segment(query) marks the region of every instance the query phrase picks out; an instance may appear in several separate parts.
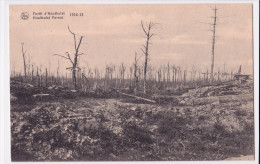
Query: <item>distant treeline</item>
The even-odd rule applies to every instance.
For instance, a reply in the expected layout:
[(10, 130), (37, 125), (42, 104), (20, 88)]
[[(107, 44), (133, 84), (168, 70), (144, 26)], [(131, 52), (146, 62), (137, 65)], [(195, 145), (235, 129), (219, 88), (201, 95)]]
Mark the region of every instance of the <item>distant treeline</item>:
[[(98, 89), (105, 91), (112, 89), (127, 89), (130, 91), (138, 91), (143, 89), (143, 85), (144, 75), (143, 67), (139, 67), (135, 73), (134, 65), (129, 67), (128, 67), (122, 63), (118, 66), (114, 65), (110, 65), (106, 66), (104, 74), (98, 69), (78, 69), (76, 75), (77, 89), (85, 92), (90, 91), (94, 91)], [(147, 86), (147, 90), (160, 90), (173, 89), (185, 87), (194, 87), (204, 85), (215, 84), (221, 82), (232, 80), (234, 75), (237, 74), (230, 71), (230, 73), (218, 71), (217, 73), (214, 73), (214, 81), (212, 82), (210, 78), (210, 74), (208, 70), (206, 70), (203, 72), (199, 71), (193, 67), (191, 70), (184, 69), (179, 66), (172, 65), (168, 64), (168, 65), (159, 67), (159, 68), (148, 67), (146, 80)], [(47, 87), (55, 85), (60, 85), (65, 87), (74, 88), (70, 71), (64, 75), (60, 75), (57, 68), (57, 74), (51, 74), (47, 68), (43, 69), (38, 67), (32, 67), (27, 70), (26, 77), (23, 73), (11, 72), (11, 79), (22, 82), (31, 84), (35, 86), (42, 86)]]

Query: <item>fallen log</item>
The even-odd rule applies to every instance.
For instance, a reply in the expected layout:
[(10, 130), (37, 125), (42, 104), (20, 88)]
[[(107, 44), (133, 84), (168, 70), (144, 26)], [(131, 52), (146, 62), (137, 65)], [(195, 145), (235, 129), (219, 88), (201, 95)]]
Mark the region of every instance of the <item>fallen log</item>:
[(153, 103), (156, 103), (156, 101), (145, 98), (140, 97), (128, 94), (120, 92), (121, 91), (116, 91), (117, 93), (127, 96), (132, 97), (137, 99), (142, 100)]
[(40, 101), (44, 100), (47, 100), (51, 98), (51, 95), (47, 94), (36, 94), (32, 96), (34, 98), (32, 99), (38, 100), (42, 100)]
[(40, 98), (44, 97), (47, 97), (51, 95), (47, 94), (35, 94), (31, 97), (37, 98), (38, 97), (42, 97)]

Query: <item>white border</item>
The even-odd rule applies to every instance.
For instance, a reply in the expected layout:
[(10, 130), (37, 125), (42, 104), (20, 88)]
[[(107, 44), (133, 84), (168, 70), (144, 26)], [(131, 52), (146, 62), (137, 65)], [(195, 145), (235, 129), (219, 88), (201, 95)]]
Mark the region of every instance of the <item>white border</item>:
[[(9, 5), (16, 4), (22, 5), (31, 4), (98, 4), (206, 4), (213, 4), (238, 3), (253, 3), (253, 14), (254, 50), (254, 77), (255, 81), (254, 88), (255, 89), (254, 96), (255, 120), (255, 161), (203, 161), (205, 162), (200, 161), (182, 162), (174, 161), (174, 163), (209, 163), (214, 164), (221, 163), (230, 164), (234, 163), (243, 164), (252, 164), (259, 163), (259, 1), (257, 0), (193, 0), (129, 0), (65, 0), (4, 0), (0, 1), (0, 12), (1, 15), (0, 20), (1, 24), (0, 29), (1, 29), (0, 38), (1, 45), (0, 50), (1, 54), (0, 59), (0, 99), (0, 132), (1, 136), (0, 145), (0, 163), (8, 164), (11, 163), (10, 136), (10, 99), (9, 68), (9, 12)], [(78, 163), (102, 163), (100, 162), (75, 162)], [(36, 162), (47, 164), (55, 162)], [(76, 163), (74, 162), (63, 162), (69, 164)], [(33, 163), (31, 162), (18, 162), (21, 163)], [(123, 162), (126, 163), (133, 163), (131, 162)], [(105, 162), (108, 163), (114, 163), (112, 162)], [(157, 161), (152, 163), (158, 163)], [(162, 162), (165, 163), (170, 163), (168, 162)]]

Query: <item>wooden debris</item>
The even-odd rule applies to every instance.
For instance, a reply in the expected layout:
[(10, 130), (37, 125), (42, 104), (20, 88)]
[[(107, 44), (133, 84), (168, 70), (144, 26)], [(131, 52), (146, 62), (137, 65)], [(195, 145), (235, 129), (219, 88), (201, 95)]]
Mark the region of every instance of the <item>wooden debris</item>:
[(132, 97), (137, 99), (142, 100), (153, 103), (156, 103), (156, 101), (145, 98), (140, 97), (128, 94), (117, 91), (118, 93), (126, 96)]
[(38, 97), (42, 98), (43, 97), (47, 97), (51, 95), (48, 94), (36, 94), (31, 97), (37, 98)]
[(45, 101), (51, 99), (51, 95), (49, 94), (36, 94), (32, 95), (33, 99), (36, 100)]

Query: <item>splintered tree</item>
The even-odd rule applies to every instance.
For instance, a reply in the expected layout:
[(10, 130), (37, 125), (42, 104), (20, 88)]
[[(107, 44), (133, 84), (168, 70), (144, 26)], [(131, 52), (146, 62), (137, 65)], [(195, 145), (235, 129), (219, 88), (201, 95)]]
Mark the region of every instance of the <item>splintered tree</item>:
[(69, 32), (73, 35), (74, 41), (74, 48), (75, 50), (73, 58), (74, 56), (73, 60), (68, 52), (66, 52), (66, 56), (57, 54), (55, 54), (53, 55), (59, 56), (68, 60), (71, 62), (72, 66), (67, 68), (68, 70), (69, 68), (72, 72), (72, 76), (73, 84), (75, 90), (77, 89), (76, 74), (76, 70), (79, 70), (80, 69), (78, 65), (79, 56), (82, 55), (83, 55), (83, 53), (79, 53), (79, 49), (83, 39), (83, 36), (80, 36), (77, 43), (77, 35), (73, 32), (70, 30), (69, 25), (68, 28)]
[(146, 43), (147, 44), (143, 45), (144, 49), (142, 47), (141, 49), (145, 56), (144, 69), (144, 85), (143, 83), (144, 91), (143, 89), (145, 95), (146, 93), (146, 81), (147, 67), (149, 56), (149, 44), (151, 44), (150, 41), (151, 37), (156, 34), (151, 33), (151, 29), (155, 26), (155, 23), (150, 22), (148, 25), (147, 24), (145, 28), (142, 20), (141, 22), (141, 25), (144, 32), (146, 36)]
[(134, 68), (134, 84), (135, 82), (134, 88), (134, 92), (136, 95), (138, 88), (139, 78), (140, 74), (138, 70), (139, 70), (138, 61), (142, 56), (141, 55), (138, 59), (137, 57), (137, 53), (135, 51), (135, 55)]
[(24, 46), (23, 48), (24, 44), (25, 43), (21, 43), (22, 47), (22, 52), (23, 60), (24, 68), (24, 72), (25, 80), (27, 76), (26, 69), (26, 58), (25, 60), (26, 56), (25, 58), (26, 51), (24, 51)]
[(213, 31), (212, 42), (212, 49), (211, 64), (211, 70), (210, 74), (211, 82), (215, 81), (214, 80), (214, 60), (215, 46), (215, 42), (216, 34), (215, 36), (216, 30), (216, 21), (217, 17), (216, 13), (217, 15), (217, 10), (216, 5), (214, 9), (212, 10), (214, 10), (213, 25), (212, 23), (213, 28), (212, 33)]

